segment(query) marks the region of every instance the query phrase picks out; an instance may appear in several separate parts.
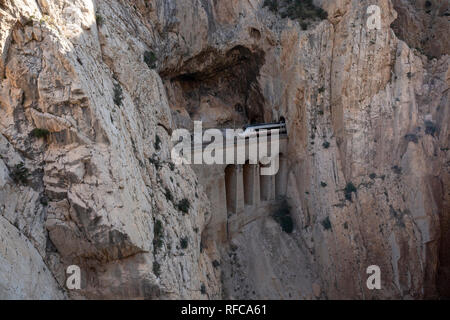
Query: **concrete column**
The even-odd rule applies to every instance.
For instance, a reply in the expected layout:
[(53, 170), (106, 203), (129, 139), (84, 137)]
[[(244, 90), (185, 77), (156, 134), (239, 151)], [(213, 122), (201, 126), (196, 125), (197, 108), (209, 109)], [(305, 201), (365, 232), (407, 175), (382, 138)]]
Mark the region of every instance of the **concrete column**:
[(245, 204), (254, 206), (259, 204), (260, 200), (260, 184), (259, 165), (247, 164), (244, 167), (244, 186)]
[(227, 209), (229, 213), (242, 213), (244, 210), (244, 193), (243, 170), (243, 165), (230, 165), (225, 169), (226, 187)]
[(287, 192), (288, 167), (288, 163), (287, 159), (283, 156), (280, 156), (279, 161), (279, 170), (276, 176), (276, 197), (282, 197), (286, 196)]
[(275, 191), (275, 175), (267, 176), (269, 175), (261, 175), (260, 178), (260, 186), (261, 200), (264, 201), (268, 201), (275, 200), (276, 196)]

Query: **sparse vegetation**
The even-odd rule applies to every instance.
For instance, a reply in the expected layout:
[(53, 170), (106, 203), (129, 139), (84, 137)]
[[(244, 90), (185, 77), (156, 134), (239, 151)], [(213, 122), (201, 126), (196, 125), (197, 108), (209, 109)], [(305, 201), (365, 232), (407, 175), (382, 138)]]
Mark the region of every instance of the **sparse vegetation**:
[(183, 237), (180, 241), (180, 246), (182, 250), (183, 248), (183, 250), (188, 248), (188, 239), (187, 237)]
[(184, 198), (185, 199), (180, 200), (177, 205), (177, 209), (182, 212), (187, 214), (189, 212), (190, 206), (190, 201), (188, 199)]
[(152, 157), (151, 157), (148, 159), (150, 163), (154, 165), (157, 171), (158, 170), (159, 170), (161, 166), (161, 164), (156, 154), (153, 154)]
[(151, 51), (145, 51), (143, 57), (144, 61), (150, 69), (154, 69), (156, 68), (156, 64), (157, 60), (155, 53)]
[(321, 186), (323, 187), (326, 187), (327, 185), (327, 183), (323, 182), (321, 182)]
[(206, 295), (207, 294), (206, 287), (202, 282), (200, 290), (203, 295)]
[(121, 105), (122, 107), (123, 97), (123, 92), (122, 88), (119, 83), (115, 83), (113, 88), (114, 94), (113, 100), (115, 104), (116, 105), (120, 107)]
[(400, 174), (402, 173), (402, 168), (396, 165), (395, 165), (390, 169), (392, 169), (394, 173), (399, 175)]
[(322, 20), (327, 18), (328, 14), (326, 11), (319, 7), (315, 6), (312, 0), (265, 0), (262, 7), (267, 7), (271, 11), (279, 15), (283, 18), (287, 17), (293, 20), (299, 20), (301, 26), (303, 30), (306, 30), (308, 26), (308, 21)]
[(154, 224), (154, 240), (153, 238), (154, 253), (156, 254), (161, 247), (162, 249), (164, 235), (163, 233), (164, 231), (162, 222), (160, 220), (156, 220)]
[(374, 173), (371, 173), (369, 176), (369, 178), (373, 180), (374, 179), (378, 176)]
[(171, 171), (174, 171), (175, 169), (175, 164), (173, 162), (169, 162), (168, 165)]
[(330, 147), (330, 143), (327, 141), (326, 141), (322, 144), (323, 148), (328, 149)]
[(214, 260), (212, 263), (213, 267), (216, 269), (220, 266), (220, 262), (218, 260)]
[(319, 88), (318, 91), (320, 93), (322, 93), (326, 90), (325, 89), (323, 86)]
[(331, 222), (329, 218), (330, 217), (326, 217), (321, 223), (325, 230), (331, 230), (332, 228)]
[(287, 201), (288, 200), (283, 200), (280, 204), (276, 210), (272, 215), (273, 219), (278, 222), (284, 232), (288, 233), (292, 233), (293, 232), (294, 224), (291, 215), (291, 209)]
[(35, 128), (30, 132), (30, 136), (37, 138), (47, 138), (49, 135), (50, 134), (49, 130), (41, 128)]
[(96, 12), (95, 19), (96, 17), (96, 22), (99, 27), (103, 26), (104, 19), (103, 18), (100, 14), (101, 13)]
[(165, 188), (165, 196), (167, 201), (173, 201), (173, 196), (171, 191), (169, 190), (171, 189)]
[(437, 127), (436, 124), (429, 120), (425, 121), (425, 133), (434, 137), (437, 131)]
[(156, 261), (154, 261), (153, 264), (153, 272), (157, 278), (158, 277), (160, 276), (160, 264)]
[(409, 73), (408, 71), (407, 76), (410, 80), (411, 79), (413, 75), (410, 71)]
[(418, 138), (416, 134), (412, 133), (408, 134), (406, 134), (404, 138), (408, 141), (411, 142), (413, 142), (417, 144), (418, 142)]
[(155, 150), (160, 150), (161, 148), (161, 144), (162, 142), (159, 136), (159, 135), (156, 134), (155, 139), (154, 146)]
[(17, 183), (21, 182), (19, 183), (25, 184), (29, 181), (28, 180), (30, 174), (28, 168), (27, 169), (22, 161), (14, 166), (11, 172), (11, 178)]
[(345, 196), (345, 197), (348, 201), (352, 201), (352, 195), (353, 191), (355, 193), (358, 191), (352, 182), (348, 182), (344, 190)]

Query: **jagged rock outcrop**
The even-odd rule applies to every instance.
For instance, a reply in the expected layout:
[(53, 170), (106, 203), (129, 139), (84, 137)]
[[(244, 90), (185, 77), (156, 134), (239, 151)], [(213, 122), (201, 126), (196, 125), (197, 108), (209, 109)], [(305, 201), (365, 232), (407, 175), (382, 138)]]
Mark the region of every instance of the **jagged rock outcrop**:
[[(423, 42), (426, 37), (442, 33), (447, 25), (448, 0), (439, 2), (439, 9), (431, 9), (439, 21), (430, 32), (424, 31), (430, 20), (418, 8), (427, 2), (410, 3), (402, 0), (352, 1), (314, 0), (314, 4), (328, 12), (328, 19), (310, 19), (307, 25), (269, 9), (262, 0), (237, 0), (71, 1), (0, 1), (0, 275), (0, 298), (37, 298), (62, 298), (282, 298), (287, 299), (366, 298), (432, 298), (449, 295), (450, 260), (449, 215), (449, 48), (445, 37)], [(192, 120), (203, 120), (208, 127), (228, 127), (248, 122), (273, 121), (285, 117), (288, 130), (288, 195), (295, 231), (287, 235), (269, 215), (252, 221), (226, 242), (217, 242), (208, 235), (214, 234), (214, 199), (209, 199), (195, 172), (188, 166), (174, 166), (170, 158), (171, 132), (178, 127), (192, 128)], [(82, 291), (65, 289), (65, 268), (76, 263), (82, 270)], [(382, 290), (368, 290), (365, 285), (367, 267), (376, 264), (382, 269)], [(368, 30), (366, 8), (374, 3), (381, 8), (382, 30)]]

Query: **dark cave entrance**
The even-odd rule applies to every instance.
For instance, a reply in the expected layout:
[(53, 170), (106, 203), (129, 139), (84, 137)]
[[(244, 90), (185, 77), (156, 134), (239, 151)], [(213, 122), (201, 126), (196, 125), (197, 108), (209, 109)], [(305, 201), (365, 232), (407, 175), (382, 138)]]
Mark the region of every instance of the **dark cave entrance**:
[(259, 71), (264, 62), (264, 53), (260, 50), (251, 50), (242, 46), (237, 46), (223, 53), (211, 49), (207, 50), (183, 63), (178, 70), (165, 70), (160, 73), (164, 80), (169, 99), (169, 103), (172, 109), (177, 127), (186, 127), (190, 120), (202, 120), (205, 128), (211, 127), (224, 128), (241, 127), (245, 124), (264, 122), (264, 98), (258, 83)]

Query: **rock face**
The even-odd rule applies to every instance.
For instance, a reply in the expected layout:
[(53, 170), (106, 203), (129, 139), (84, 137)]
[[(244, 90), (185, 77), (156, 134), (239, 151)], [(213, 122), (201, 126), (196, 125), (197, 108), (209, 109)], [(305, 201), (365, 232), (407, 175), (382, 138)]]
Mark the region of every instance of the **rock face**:
[[(449, 1), (435, 1), (430, 9), (427, 1), (385, 0), (368, 1), (318, 0), (313, 3), (328, 12), (328, 18), (297, 21), (258, 0), (49, 1), (17, 0), (0, 3), (0, 298), (204, 299), (233, 298), (332, 299), (416, 299), (450, 297), (449, 89), (450, 63), (448, 38), (438, 36), (448, 30)], [(222, 242), (210, 236), (225, 230), (216, 223), (215, 208), (224, 208), (221, 197), (207, 198), (214, 180), (187, 165), (175, 166), (170, 159), (171, 133), (176, 128), (193, 128), (193, 120), (203, 120), (206, 127), (232, 127), (251, 122), (275, 121), (285, 117), (288, 129), (287, 176), (287, 196), (294, 224), (293, 233), (285, 233), (269, 214), (260, 214)], [(78, 265), (82, 271), (82, 290), (68, 290), (65, 285), (67, 266)], [(378, 264), (382, 273), (382, 290), (368, 290), (366, 268)], [(367, 7), (375, 4), (381, 8), (381, 29), (367, 29)]]

